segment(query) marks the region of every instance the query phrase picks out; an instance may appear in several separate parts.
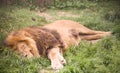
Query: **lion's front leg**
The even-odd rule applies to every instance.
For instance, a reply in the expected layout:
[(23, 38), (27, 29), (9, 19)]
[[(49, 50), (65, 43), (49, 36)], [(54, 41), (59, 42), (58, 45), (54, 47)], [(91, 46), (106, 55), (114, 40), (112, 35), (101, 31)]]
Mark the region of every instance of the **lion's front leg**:
[(62, 69), (64, 64), (66, 64), (66, 61), (63, 57), (60, 52), (60, 48), (56, 47), (58, 48), (51, 48), (53, 49), (49, 50), (48, 57), (50, 59), (51, 63), (51, 67), (55, 70), (57, 70)]

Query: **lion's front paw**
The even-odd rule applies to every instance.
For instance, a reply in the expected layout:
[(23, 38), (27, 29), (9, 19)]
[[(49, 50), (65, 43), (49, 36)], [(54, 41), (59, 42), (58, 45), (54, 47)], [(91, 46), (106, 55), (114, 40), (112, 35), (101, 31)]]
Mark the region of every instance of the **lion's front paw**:
[(66, 65), (66, 61), (62, 55), (58, 55), (58, 58), (62, 65)]
[(60, 60), (56, 60), (52, 62), (51, 66), (54, 70), (58, 70), (63, 68), (63, 65), (58, 61)]
[(66, 65), (66, 60), (65, 59), (61, 59), (60, 61), (62, 65)]

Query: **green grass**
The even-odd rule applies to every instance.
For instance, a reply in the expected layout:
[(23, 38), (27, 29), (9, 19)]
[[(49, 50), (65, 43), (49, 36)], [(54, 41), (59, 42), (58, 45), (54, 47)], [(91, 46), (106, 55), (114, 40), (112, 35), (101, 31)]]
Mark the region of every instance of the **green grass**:
[(60, 72), (63, 73), (118, 73), (120, 72), (119, 68), (120, 68), (119, 64), (120, 65), (119, 59), (120, 55), (119, 56), (120, 48), (119, 50), (120, 45), (119, 47), (120, 42), (119, 42), (116, 40), (111, 38), (107, 38), (105, 39), (104, 39), (95, 44), (91, 44), (86, 42), (82, 42), (79, 46), (75, 47), (71, 47), (67, 52), (65, 55), (65, 57), (67, 61), (68, 65)]
[[(92, 6), (87, 8), (81, 9), (75, 9), (77, 8), (71, 9), (73, 8), (66, 9), (66, 8), (62, 10), (56, 9), (48, 9), (44, 12), (53, 18), (50, 19), (52, 20), (48, 20), (41, 16), (41, 17), (35, 14), (38, 12), (34, 11), (31, 11), (27, 8), (15, 7), (11, 6), (7, 7), (0, 7), (0, 73), (39, 73), (41, 69), (42, 70), (44, 69), (46, 70), (51, 72), (49, 73), (52, 73), (50, 66), (50, 61), (46, 58), (42, 57), (37, 59), (35, 58), (28, 59), (24, 58), (22, 58), (15, 53), (10, 50), (10, 48), (7, 48), (2, 45), (2, 43), (8, 33), (14, 30), (19, 30), (17, 29), (23, 28), (29, 26), (36, 25), (40, 25), (40, 26), (53, 21), (61, 19), (67, 19), (76, 21), (92, 29), (98, 30), (111, 31), (114, 33), (111, 37), (107, 37), (94, 44), (83, 41), (77, 47), (73, 46), (68, 49), (64, 55), (65, 58), (67, 62), (67, 65), (63, 68), (65, 69), (60, 70), (60, 73), (120, 73), (120, 42), (119, 38), (120, 34), (119, 30), (120, 23), (119, 10), (119, 6), (118, 2), (112, 1), (113, 2), (110, 1), (106, 2), (91, 3)], [(59, 12), (63, 12), (65, 13), (64, 15), (60, 15)], [(31, 19), (35, 19), (35, 21), (33, 20)]]
[[(0, 39), (1, 40), (3, 40), (6, 35), (7, 34), (11, 31), (20, 29), (21, 28), (34, 25), (42, 25), (48, 22), (43, 18), (39, 16), (36, 15), (35, 12), (30, 12), (30, 10), (26, 8), (15, 7), (11, 6), (12, 7), (1, 7), (0, 10), (0, 31), (1, 29), (0, 36), (1, 34)], [(34, 21), (31, 19), (35, 19), (35, 21)]]

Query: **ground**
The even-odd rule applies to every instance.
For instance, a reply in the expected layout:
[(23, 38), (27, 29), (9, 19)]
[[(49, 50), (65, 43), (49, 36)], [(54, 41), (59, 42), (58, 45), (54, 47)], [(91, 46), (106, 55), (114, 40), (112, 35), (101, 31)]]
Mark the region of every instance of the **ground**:
[[(58, 16), (57, 18), (56, 16), (52, 15), (47, 12), (37, 12), (36, 15), (43, 17), (48, 21), (52, 22), (52, 21), (59, 20), (60, 17), (72, 17), (72, 18), (79, 17), (80, 15), (79, 14), (73, 14), (69, 12), (65, 12), (65, 11), (58, 10), (55, 14)], [(59, 17), (59, 18), (58, 17)]]
[[(46, 11), (42, 12), (42, 13), (38, 11), (30, 11), (29, 8), (13, 7), (12, 6), (6, 7), (1, 7), (0, 10), (0, 43), (4, 40), (7, 34), (13, 30), (15, 30), (29, 26), (34, 25), (36, 25), (41, 26), (54, 21), (57, 20), (62, 19), (73, 20), (82, 24), (89, 28), (96, 30), (108, 31), (112, 31), (113, 33), (113, 28), (117, 25), (119, 25), (119, 20), (114, 16), (118, 13), (115, 13), (117, 8), (118, 10), (119, 8), (119, 3), (112, 1), (105, 3), (106, 2), (96, 3), (92, 3), (95, 4), (91, 7), (86, 8), (82, 9), (78, 8), (60, 9), (46, 9)], [(120, 73), (120, 41), (116, 38), (114, 34), (110, 37), (104, 38), (98, 42), (93, 44), (91, 43), (87, 43), (86, 41), (82, 41), (78, 46), (71, 46), (68, 51), (64, 54), (64, 56), (67, 61), (67, 65), (63, 69), (58, 72), (63, 73)], [(41, 73), (44, 71), (47, 73), (48, 71), (52, 73), (53, 73), (52, 69), (50, 67), (50, 61), (46, 58), (42, 57), (38, 59), (34, 58), (30, 59), (22, 58), (16, 54), (9, 50), (11, 48), (4, 47), (3, 44), (0, 44), (0, 69), (0, 73)]]

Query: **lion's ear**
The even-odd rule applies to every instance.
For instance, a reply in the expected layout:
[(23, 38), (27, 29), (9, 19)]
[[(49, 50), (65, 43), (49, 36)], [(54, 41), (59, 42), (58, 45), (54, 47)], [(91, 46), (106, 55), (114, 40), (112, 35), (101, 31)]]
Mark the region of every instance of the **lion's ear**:
[(23, 31), (15, 31), (17, 32), (12, 32), (11, 35), (12, 39), (10, 40), (15, 42), (13, 43), (22, 42), (26, 42), (26, 38), (28, 38), (30, 36), (27, 32)]
[(21, 39), (20, 38), (21, 42), (27, 41), (25, 40), (29, 40), (26, 38), (30, 38), (29, 39), (33, 37), (27, 32), (25, 31), (20, 31), (15, 35), (18, 35)]
[(31, 37), (31, 35), (27, 32), (26, 33), (25, 31), (21, 33), (26, 37)]
[(25, 37), (23, 36), (27, 37), (28, 36), (29, 38), (30, 34), (27, 32), (23, 31), (19, 30), (21, 31), (16, 31), (12, 32), (12, 36), (22, 36)]

